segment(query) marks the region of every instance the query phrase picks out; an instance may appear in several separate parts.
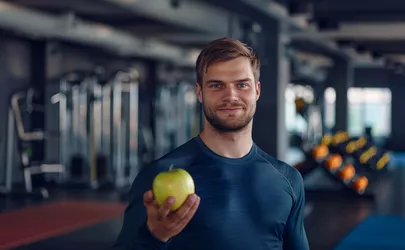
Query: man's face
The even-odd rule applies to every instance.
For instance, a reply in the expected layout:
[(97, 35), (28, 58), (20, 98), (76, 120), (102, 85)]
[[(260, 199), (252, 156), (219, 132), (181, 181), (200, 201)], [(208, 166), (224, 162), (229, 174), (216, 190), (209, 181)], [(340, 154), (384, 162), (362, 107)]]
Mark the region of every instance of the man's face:
[(212, 126), (220, 132), (236, 132), (242, 130), (251, 122), (256, 109), (256, 103), (260, 94), (260, 83), (255, 81), (251, 65), (249, 59), (241, 57), (229, 61), (216, 63), (209, 66), (203, 77), (203, 81), (201, 85), (197, 83), (196, 88), (198, 97), (203, 106), (206, 119)]

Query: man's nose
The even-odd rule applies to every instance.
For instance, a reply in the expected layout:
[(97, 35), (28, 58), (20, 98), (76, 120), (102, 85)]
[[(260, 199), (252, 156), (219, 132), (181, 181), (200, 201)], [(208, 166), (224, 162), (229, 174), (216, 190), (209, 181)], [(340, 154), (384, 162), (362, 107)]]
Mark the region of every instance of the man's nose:
[(238, 99), (238, 92), (235, 86), (231, 85), (227, 85), (225, 89), (224, 87), (223, 94), (223, 100), (226, 101), (230, 102), (237, 101)]

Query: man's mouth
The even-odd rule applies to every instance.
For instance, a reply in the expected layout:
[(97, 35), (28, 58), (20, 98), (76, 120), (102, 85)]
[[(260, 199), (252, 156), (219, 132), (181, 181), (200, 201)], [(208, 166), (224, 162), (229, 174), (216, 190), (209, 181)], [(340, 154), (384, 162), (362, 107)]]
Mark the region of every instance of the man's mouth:
[(231, 107), (227, 108), (220, 108), (219, 110), (223, 111), (226, 110), (235, 110), (244, 109), (241, 107)]

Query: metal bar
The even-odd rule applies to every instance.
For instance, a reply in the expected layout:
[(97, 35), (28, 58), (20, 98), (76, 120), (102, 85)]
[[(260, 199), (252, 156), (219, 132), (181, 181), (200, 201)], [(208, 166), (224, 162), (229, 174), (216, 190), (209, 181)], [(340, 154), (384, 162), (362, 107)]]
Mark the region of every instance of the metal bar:
[(12, 189), (12, 181), (13, 174), (12, 176), (13, 171), (14, 157), (14, 150), (15, 130), (14, 115), (12, 110), (10, 107), (8, 114), (8, 118), (7, 137), (7, 146), (6, 167), (6, 178), (5, 183), (6, 187), (6, 191), (11, 191)]
[(94, 46), (108, 50), (118, 55), (129, 56), (139, 56), (157, 59), (168, 60), (175, 64), (192, 66), (195, 62), (194, 56), (189, 50), (153, 39), (137, 36), (128, 32), (123, 32), (112, 27), (100, 24), (87, 22), (80, 20), (75, 20), (75, 16), (57, 16), (38, 11), (25, 8), (4, 1), (0, 1), (0, 28), (15, 31), (29, 36), (33, 38), (44, 38), (57, 39), (79, 43)]
[(14, 118), (16, 122), (18, 135), (21, 140), (26, 141), (32, 141), (43, 140), (44, 138), (44, 134), (42, 131), (32, 132), (25, 132), (24, 130), (24, 126), (21, 115), (21, 111), (19, 105), (19, 100), (23, 98), (24, 98), (25, 94), (24, 92), (18, 92), (14, 94), (13, 94), (11, 98), (11, 106), (14, 113)]
[(130, 170), (129, 181), (133, 180), (136, 176), (140, 170), (139, 163), (138, 139), (139, 131), (139, 83), (137, 78), (130, 86), (129, 103), (129, 130), (130, 128), (129, 135), (130, 139), (129, 143), (130, 153), (129, 157), (131, 169)]
[(122, 94), (121, 87), (121, 83), (118, 81), (116, 81), (113, 86), (113, 93), (112, 95), (113, 99), (112, 103), (113, 107), (112, 106), (113, 116), (112, 115), (113, 123), (113, 136), (112, 138), (113, 142), (112, 147), (113, 167), (115, 170), (115, 184), (117, 188), (122, 187), (122, 179), (124, 167), (121, 155), (122, 149), (122, 115), (121, 110), (122, 100), (121, 96)]
[(29, 169), (30, 168), (25, 168), (24, 171), (24, 177), (26, 189), (27, 192), (30, 193), (32, 192), (32, 184), (31, 173)]
[(107, 171), (107, 176), (108, 181), (112, 181), (113, 177), (112, 172), (113, 174), (113, 166), (111, 150), (112, 134), (111, 128), (112, 120), (111, 111), (112, 113), (111, 104), (111, 90), (112, 88), (110, 83), (109, 83), (103, 87), (102, 111), (101, 125), (102, 127), (101, 150), (103, 154), (107, 159), (108, 164), (107, 165), (108, 170)]
[(120, 6), (137, 14), (151, 17), (156, 20), (159, 20), (166, 23), (170, 23), (185, 28), (207, 33), (213, 33), (222, 36), (226, 36), (228, 32), (228, 18), (229, 12), (212, 5), (207, 4), (202, 1), (181, 1), (178, 8), (172, 5), (171, 1), (153, 0), (121, 1), (122, 0), (102, 0), (102, 1), (111, 3), (117, 6)]

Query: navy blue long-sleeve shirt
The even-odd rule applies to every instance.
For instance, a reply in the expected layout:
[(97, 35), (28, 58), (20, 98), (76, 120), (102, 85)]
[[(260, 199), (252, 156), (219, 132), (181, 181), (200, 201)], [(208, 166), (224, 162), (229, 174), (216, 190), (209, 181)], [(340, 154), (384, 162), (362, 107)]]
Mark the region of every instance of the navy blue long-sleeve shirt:
[[(308, 243), (303, 223), (305, 197), (302, 177), (296, 169), (268, 155), (255, 144), (246, 156), (236, 159), (225, 158), (211, 151), (203, 142), (199, 135), (185, 144), (157, 160), (149, 167), (143, 169), (134, 181), (129, 195), (130, 199), (129, 204), (125, 212), (123, 227), (115, 245), (116, 249), (137, 250), (235, 250), (244, 250), (248, 249), (261, 250), (280, 249), (297, 250), (309, 250)], [(146, 210), (143, 204), (143, 193), (152, 188), (153, 179), (159, 172), (168, 170), (171, 164), (176, 168), (182, 168), (188, 171), (194, 179), (196, 194), (201, 198), (199, 207), (192, 219), (182, 232), (165, 243), (158, 240), (150, 233), (146, 226)]]

